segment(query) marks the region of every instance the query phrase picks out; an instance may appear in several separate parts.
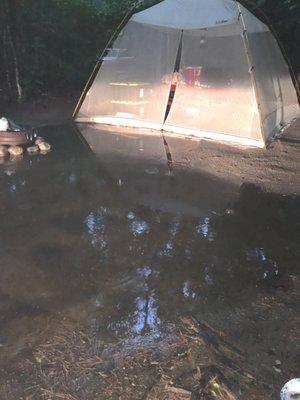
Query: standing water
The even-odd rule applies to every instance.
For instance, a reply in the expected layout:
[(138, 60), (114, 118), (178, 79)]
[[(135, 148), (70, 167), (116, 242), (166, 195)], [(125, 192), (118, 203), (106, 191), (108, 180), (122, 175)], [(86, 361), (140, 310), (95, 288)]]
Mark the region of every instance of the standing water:
[(0, 253), (0, 399), (187, 399), (191, 398), (250, 399), (275, 399), (284, 383), (297, 374), (296, 338), (297, 334), (297, 270), (300, 258), (299, 245), (299, 198), (266, 193), (252, 185), (245, 184), (240, 188), (202, 172), (196, 172), (170, 162), (162, 138), (144, 133), (137, 136), (129, 130), (122, 134), (85, 125), (79, 127), (82, 135), (72, 126), (49, 127), (40, 132), (55, 149), (47, 155), (24, 155), (22, 159), (2, 162), (0, 166), (0, 212), (1, 230)]

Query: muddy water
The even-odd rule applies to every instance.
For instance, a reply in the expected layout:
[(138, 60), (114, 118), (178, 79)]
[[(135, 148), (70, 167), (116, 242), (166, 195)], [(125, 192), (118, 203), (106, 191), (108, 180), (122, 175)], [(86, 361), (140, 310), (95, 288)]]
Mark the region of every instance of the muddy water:
[[(268, 194), (246, 183), (240, 188), (207, 175), (191, 171), (167, 160), (165, 147), (161, 137), (136, 136), (130, 132), (120, 135), (116, 132), (101, 132), (92, 127), (80, 127), (85, 140), (71, 126), (47, 127), (41, 132), (53, 146), (53, 151), (46, 155), (25, 156), (18, 160), (7, 160), (0, 165), (0, 318), (1, 368), (14, 368), (14, 363), (28, 357), (43, 338), (42, 332), (53, 323), (66, 322), (87, 327), (96, 336), (107, 342), (129, 339), (132, 347), (156, 343), (168, 336), (183, 317), (191, 316), (221, 332), (246, 355), (245, 368), (254, 375), (263, 376), (264, 389), (274, 394), (285, 381), (297, 373), (296, 337), (297, 333), (297, 276), (300, 257), (299, 248), (299, 197)], [(281, 361), (280, 371), (273, 370), (276, 359)]]

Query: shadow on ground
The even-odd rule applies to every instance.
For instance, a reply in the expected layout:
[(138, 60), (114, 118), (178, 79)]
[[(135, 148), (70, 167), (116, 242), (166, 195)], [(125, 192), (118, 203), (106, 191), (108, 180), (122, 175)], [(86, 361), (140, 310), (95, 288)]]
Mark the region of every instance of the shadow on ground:
[[(129, 159), (119, 138), (95, 156), (70, 125), (44, 128), (41, 132), (53, 146), (53, 151), (46, 155), (26, 156), (18, 160), (6, 159), (0, 167), (0, 215), (2, 236), (0, 250), (1, 398), (54, 399), (80, 400), (99, 399), (256, 399), (276, 398), (282, 385), (297, 374), (296, 334), (299, 328), (297, 320), (297, 299), (300, 229), (299, 222), (300, 196), (266, 192), (252, 183), (238, 184), (199, 170), (189, 170), (180, 165), (170, 169), (160, 144), (149, 144), (146, 137), (141, 140), (129, 135), (131, 151), (138, 156)], [(115, 158), (105, 152), (114, 150)]]

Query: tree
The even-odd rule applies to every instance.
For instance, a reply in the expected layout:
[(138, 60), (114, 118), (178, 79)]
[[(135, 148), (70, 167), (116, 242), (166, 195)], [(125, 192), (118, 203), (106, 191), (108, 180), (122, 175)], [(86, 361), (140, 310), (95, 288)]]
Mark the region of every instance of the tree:
[(300, 55), (299, 51), (300, 45), (300, 4), (299, 0), (241, 0), (241, 2), (268, 25), (279, 40), (284, 49), (284, 51), (292, 65), (294, 72), (299, 74), (300, 70)]
[[(40, 93), (58, 92), (78, 90), (83, 87), (85, 81), (105, 45), (115, 30), (133, 11), (137, 11), (159, 2), (158, 0), (12, 0), (2, 0), (0, 11), (0, 83), (1, 87), (0, 96), (6, 99), (17, 100)], [(271, 24), (289, 56), (296, 74), (300, 71), (300, 54), (298, 50), (300, 46), (300, 5), (299, 0), (239, 0), (267, 24)]]
[(1, 69), (2, 75), (1, 83), (8, 98), (11, 99), (16, 99), (21, 102), (23, 95), (22, 84), (21, 84), (19, 63), (18, 56), (18, 26), (17, 19), (19, 4), (17, 0), (3, 0), (2, 6), (0, 9), (1, 40), (0, 53), (2, 61)]

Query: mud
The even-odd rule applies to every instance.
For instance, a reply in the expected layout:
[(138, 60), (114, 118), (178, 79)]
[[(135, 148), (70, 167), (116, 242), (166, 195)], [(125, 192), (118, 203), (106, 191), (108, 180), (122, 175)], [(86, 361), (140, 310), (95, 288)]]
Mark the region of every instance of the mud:
[[(299, 291), (299, 216), (300, 204), (298, 178), (297, 138), (274, 143), (269, 151), (222, 148), (203, 141), (197, 143), (197, 161), (194, 145), (182, 161), (181, 141), (169, 144), (174, 161), (172, 167), (166, 162), (164, 144), (158, 139), (144, 136), (138, 139), (129, 131), (126, 140), (116, 132), (107, 131), (107, 140), (93, 142), (93, 152), (71, 124), (39, 128), (40, 133), (53, 147), (49, 154), (26, 155), (20, 160), (5, 160), (0, 166), (0, 217), (1, 231), (0, 254), (0, 398), (5, 400), (28, 399), (104, 400), (109, 399), (262, 399), (277, 398), (281, 387), (298, 373)], [(268, 179), (266, 170), (278, 166)], [(127, 157), (129, 150), (135, 157)]]

